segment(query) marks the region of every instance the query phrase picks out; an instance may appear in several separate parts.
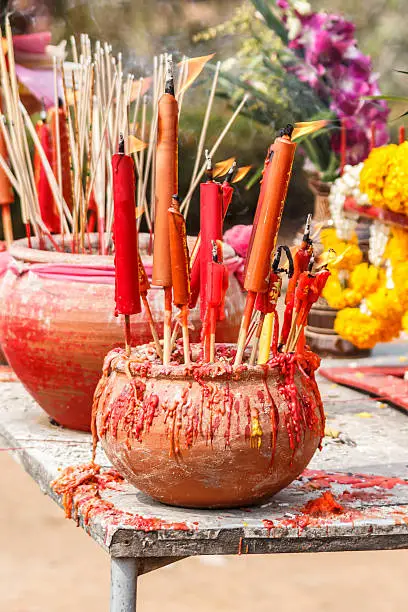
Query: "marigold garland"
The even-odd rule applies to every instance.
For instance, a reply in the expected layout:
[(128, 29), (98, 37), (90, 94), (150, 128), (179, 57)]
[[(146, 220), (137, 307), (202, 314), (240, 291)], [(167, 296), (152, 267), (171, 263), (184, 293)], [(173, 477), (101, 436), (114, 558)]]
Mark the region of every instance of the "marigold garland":
[(339, 240), (335, 229), (330, 228), (323, 231), (321, 240), (326, 250), (330, 246), (336, 250), (338, 255), (345, 254), (331, 269), (332, 274), (327, 283), (323, 295), (330, 307), (338, 310), (334, 328), (339, 335), (361, 349), (371, 349), (379, 342), (388, 342), (398, 336), (404, 323), (408, 327), (408, 316), (403, 316), (408, 307), (408, 236), (406, 232), (397, 228), (394, 229), (387, 245), (386, 254), (392, 265), (392, 277), (395, 287), (389, 285), (390, 279), (385, 270), (376, 266), (361, 261), (362, 255), (357, 243), (357, 236), (353, 236), (350, 242)]
[(341, 337), (350, 342), (357, 347), (361, 349), (370, 349), (374, 347), (379, 340), (381, 332), (381, 325), (379, 321), (368, 315), (361, 312), (359, 308), (346, 308), (338, 312), (334, 325), (334, 329)]
[(388, 209), (395, 212), (408, 214), (408, 141), (398, 145), (393, 144), (373, 149), (364, 163), (360, 176), (360, 190), (367, 195), (369, 200), (372, 205)]

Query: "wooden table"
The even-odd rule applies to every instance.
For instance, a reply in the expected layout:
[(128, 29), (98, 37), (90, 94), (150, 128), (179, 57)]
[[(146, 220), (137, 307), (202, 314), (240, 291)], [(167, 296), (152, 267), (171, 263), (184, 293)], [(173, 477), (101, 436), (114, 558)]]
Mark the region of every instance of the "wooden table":
[[(261, 507), (216, 511), (200, 511), (168, 507), (155, 502), (125, 482), (102, 496), (114, 505), (116, 515), (101, 513), (85, 525), (80, 512), (78, 517), (82, 527), (111, 556), (111, 612), (135, 612), (137, 576), (190, 555), (269, 554), (273, 553), (391, 549), (408, 548), (408, 479), (408, 416), (395, 409), (372, 400), (354, 391), (333, 385), (320, 378), (319, 383), (324, 400), (330, 436), (325, 438), (322, 451), (318, 452), (302, 477)], [(61, 501), (49, 485), (63, 467), (90, 462), (90, 434), (69, 431), (50, 425), (47, 417), (25, 391), (20, 383), (4, 382), (0, 384), (0, 435), (2, 442), (44, 491), (61, 506)], [(329, 491), (344, 509), (338, 514), (315, 516), (309, 503)], [(121, 520), (122, 516), (146, 519), (146, 526), (137, 528)], [(110, 466), (103, 452), (98, 450), (97, 462), (104, 466)]]

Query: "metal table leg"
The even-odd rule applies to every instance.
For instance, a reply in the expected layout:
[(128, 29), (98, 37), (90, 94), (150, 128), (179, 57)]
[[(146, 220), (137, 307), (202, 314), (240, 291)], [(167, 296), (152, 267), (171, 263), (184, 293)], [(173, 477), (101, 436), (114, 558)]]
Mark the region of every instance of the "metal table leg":
[(136, 612), (136, 602), (137, 584), (138, 570), (137, 559), (133, 558), (111, 558), (111, 581), (110, 604), (110, 612)]

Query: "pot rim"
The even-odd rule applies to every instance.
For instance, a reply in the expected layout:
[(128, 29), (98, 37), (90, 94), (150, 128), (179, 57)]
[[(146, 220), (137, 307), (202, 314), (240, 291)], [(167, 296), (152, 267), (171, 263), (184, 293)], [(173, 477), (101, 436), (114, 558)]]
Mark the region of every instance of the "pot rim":
[[(73, 254), (69, 252), (62, 252), (39, 249), (39, 239), (35, 237), (31, 238), (32, 248), (28, 247), (28, 239), (24, 238), (14, 241), (9, 248), (10, 255), (16, 260), (34, 264), (38, 263), (45, 264), (49, 263), (58, 264), (66, 264), (99, 268), (109, 267), (114, 268), (114, 255), (84, 254)], [(153, 263), (153, 257), (147, 253), (150, 237), (148, 233), (141, 233), (139, 235), (139, 246), (144, 263), (148, 265)], [(225, 260), (236, 257), (236, 253), (231, 246), (224, 242), (223, 245)], [(92, 247), (96, 246), (98, 242), (98, 233), (91, 233), (89, 236)], [(196, 236), (188, 236), (188, 245), (191, 252), (196, 240)], [(61, 235), (56, 234), (52, 237), (59, 246), (62, 242)], [(46, 245), (50, 244), (46, 238)]]
[[(264, 380), (277, 374), (282, 375), (283, 371), (283, 366), (296, 360), (296, 354), (281, 353), (276, 360), (264, 365), (253, 365), (245, 364), (235, 367), (223, 361), (218, 361), (213, 364), (207, 363), (193, 363), (190, 367), (184, 364), (168, 365), (153, 363), (147, 359), (143, 361), (132, 359), (132, 355), (128, 359), (123, 353), (115, 354), (113, 350), (107, 369), (108, 375), (113, 373), (122, 374), (134, 378), (139, 377), (149, 379), (159, 379), (164, 378), (179, 381), (189, 381), (193, 382), (219, 380)], [(235, 344), (224, 344), (222, 346), (235, 346)]]

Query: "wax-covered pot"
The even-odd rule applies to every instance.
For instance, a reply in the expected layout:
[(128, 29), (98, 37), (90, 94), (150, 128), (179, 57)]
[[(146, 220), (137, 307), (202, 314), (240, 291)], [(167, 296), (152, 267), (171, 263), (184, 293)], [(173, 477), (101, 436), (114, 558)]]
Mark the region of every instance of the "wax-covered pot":
[(138, 348), (128, 359), (121, 348), (106, 356), (102, 377), (95, 392), (94, 405), (94, 428), (107, 455), (116, 469), (132, 484), (155, 499), (167, 504), (203, 508), (231, 507), (260, 503), (286, 486), (302, 472), (319, 446), (324, 430), (324, 412), (314, 374), (319, 360), (312, 352), (301, 357), (285, 354), (279, 355), (264, 366), (241, 366), (234, 368), (228, 363), (234, 358), (235, 349), (217, 346), (218, 360), (215, 364), (171, 365), (166, 367), (151, 361), (147, 354), (151, 349)]
[[(12, 265), (5, 275), (0, 288), (0, 343), (8, 361), (23, 384), (44, 410), (59, 424), (74, 429), (89, 430), (93, 394), (99, 378), (104, 357), (109, 350), (123, 343), (123, 319), (114, 317), (114, 257), (39, 250), (37, 241), (33, 240), (33, 248), (28, 248), (25, 239), (14, 242), (10, 249)], [(219, 339), (232, 342), (237, 336), (243, 304), (242, 291), (235, 277), (232, 273), (226, 303), (226, 319), (219, 324)], [(142, 313), (131, 318), (132, 344), (146, 343), (152, 339), (146, 315)], [(148, 296), (154, 318), (159, 322), (163, 317), (163, 298), (161, 289), (151, 288)], [(149, 236), (141, 234), (140, 239), (140, 250), (147, 272), (151, 267), (151, 257), (147, 255)], [(194, 330), (190, 334), (198, 341), (201, 325), (199, 310), (195, 309), (189, 317)], [(235, 253), (227, 244), (224, 250), (233, 270)], [(96, 244), (96, 235), (91, 237), (91, 244)]]

